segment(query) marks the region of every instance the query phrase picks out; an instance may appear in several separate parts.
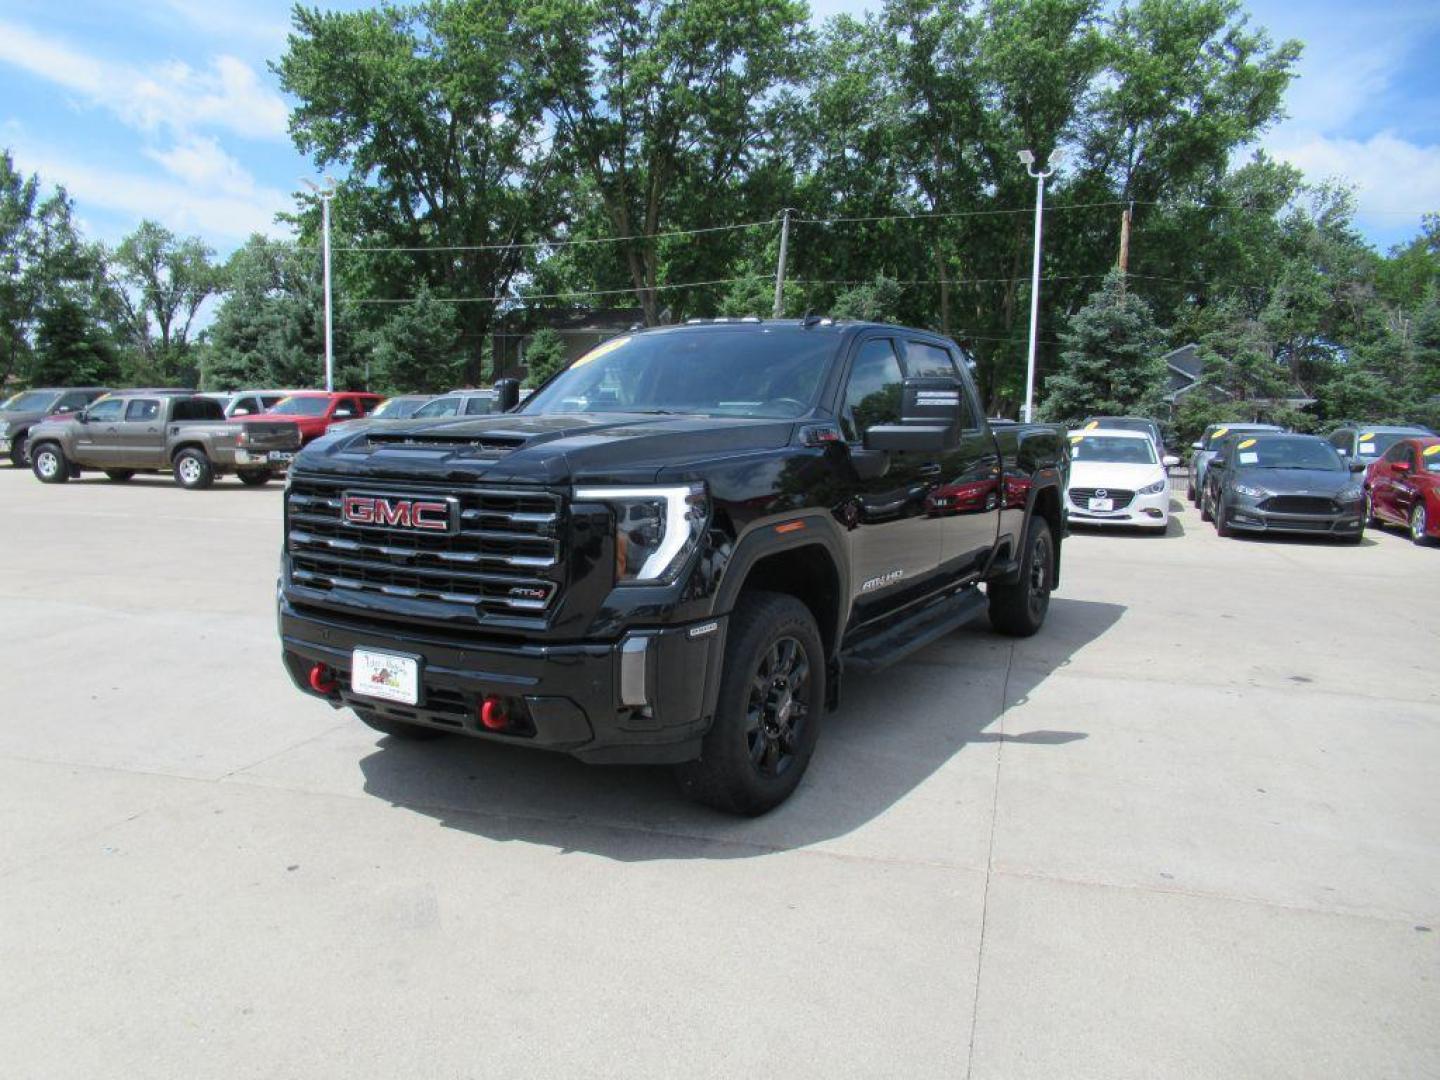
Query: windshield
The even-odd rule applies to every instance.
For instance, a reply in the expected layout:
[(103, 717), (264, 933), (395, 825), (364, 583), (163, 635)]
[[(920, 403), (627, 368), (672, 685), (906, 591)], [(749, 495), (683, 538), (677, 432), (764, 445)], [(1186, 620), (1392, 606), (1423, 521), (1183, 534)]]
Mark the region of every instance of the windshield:
[(1074, 461), (1134, 464), (1157, 464), (1153, 443), (1148, 439), (1108, 436), (1081, 435), (1072, 437), (1071, 457)]
[(371, 418), (403, 419), (412, 415), (428, 399), (422, 398), (391, 398), (382, 403), (370, 414)]
[(1204, 450), (1217, 450), (1221, 441), (1228, 435), (1240, 432), (1277, 431), (1277, 428), (1261, 428), (1245, 425), (1234, 425), (1232, 426), (1222, 426), (1215, 429), (1205, 437)]
[(1440, 473), (1440, 443), (1424, 446), (1420, 451), (1420, 459), (1422, 467), (1429, 473)]
[(36, 391), (16, 393), (3, 403), (0, 407), (7, 411), (34, 412), (49, 411), (61, 395), (52, 392)]
[(702, 330), (684, 330), (619, 337), (595, 347), (525, 402), (520, 412), (545, 415), (586, 412), (648, 412), (785, 418), (802, 416), (811, 409), (836, 345), (835, 337), (783, 328), (706, 328)]
[(1347, 471), (1347, 467), (1333, 448), (1322, 440), (1304, 437), (1259, 439), (1241, 437), (1235, 446), (1235, 461), (1238, 466), (1250, 468), (1296, 469), (1329, 471)]
[(1153, 435), (1154, 428), (1151, 422), (1143, 419), (1112, 418), (1098, 417), (1087, 420), (1086, 425), (1094, 424), (1099, 427), (1116, 430), (1140, 432), (1149, 435)]
[(1419, 432), (1375, 432), (1366, 430), (1360, 433), (1356, 447), (1356, 455), (1360, 457), (1377, 457), (1385, 453), (1389, 448), (1402, 439), (1412, 437)]
[(330, 404), (329, 399), (322, 397), (287, 397), (273, 407), (269, 412), (278, 415), (311, 416), (321, 416), (325, 414)]

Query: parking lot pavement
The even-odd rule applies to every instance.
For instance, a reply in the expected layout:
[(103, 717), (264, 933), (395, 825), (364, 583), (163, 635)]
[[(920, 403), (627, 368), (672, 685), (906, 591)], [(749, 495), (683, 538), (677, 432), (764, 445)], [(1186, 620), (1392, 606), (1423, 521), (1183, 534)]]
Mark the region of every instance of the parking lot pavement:
[(1040, 636), (1016, 644), (973, 627), (877, 677), (849, 679), (806, 782), (790, 803), (759, 821), (728, 820), (680, 801), (662, 770), (605, 768), (463, 740), (397, 746), (290, 688), (280, 668), (272, 614), (280, 488), (184, 492), (162, 479), (41, 486), (26, 473), (0, 469), (0, 611), (8, 636), (0, 731), (0, 1059), (13, 1077), (903, 1076), (908, 1077), (1388, 1077), (1434, 1075), (1440, 1058), (1440, 650), (1440, 553), (1373, 531), (1359, 549), (1309, 541), (1221, 540), (1187, 508), (1163, 539), (1083, 532), (1066, 544), (1063, 584)]

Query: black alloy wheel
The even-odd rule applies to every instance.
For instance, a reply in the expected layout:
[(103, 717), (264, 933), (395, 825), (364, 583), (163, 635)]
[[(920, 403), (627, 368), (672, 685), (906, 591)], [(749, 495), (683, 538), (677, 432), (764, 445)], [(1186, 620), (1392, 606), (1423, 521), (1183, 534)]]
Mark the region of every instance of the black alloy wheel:
[(746, 737), (750, 760), (760, 775), (769, 778), (779, 777), (794, 765), (803, 740), (812, 705), (811, 661), (803, 644), (795, 638), (787, 636), (777, 640), (764, 655), (752, 679), (746, 715)]

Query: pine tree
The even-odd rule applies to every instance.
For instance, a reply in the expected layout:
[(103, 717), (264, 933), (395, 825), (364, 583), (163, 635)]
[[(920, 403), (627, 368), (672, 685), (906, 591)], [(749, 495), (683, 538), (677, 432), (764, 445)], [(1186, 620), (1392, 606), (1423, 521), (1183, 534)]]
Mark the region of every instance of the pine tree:
[(1073, 315), (1061, 335), (1062, 349), (1059, 370), (1046, 381), (1041, 413), (1049, 420), (1074, 421), (1093, 414), (1159, 416), (1164, 410), (1165, 369), (1163, 360), (1164, 338), (1147, 303), (1126, 288), (1124, 275), (1114, 269), (1106, 278), (1100, 290), (1092, 294), (1088, 303)]
[(524, 381), (526, 387), (537, 387), (567, 365), (568, 361), (565, 345), (559, 334), (551, 328), (541, 328), (526, 344), (524, 357), (527, 368), (527, 375)]

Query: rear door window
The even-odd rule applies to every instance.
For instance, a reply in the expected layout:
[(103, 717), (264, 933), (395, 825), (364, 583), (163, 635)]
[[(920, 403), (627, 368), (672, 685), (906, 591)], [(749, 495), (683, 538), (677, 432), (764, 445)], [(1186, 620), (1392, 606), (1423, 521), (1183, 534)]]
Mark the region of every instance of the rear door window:
[(125, 422), (143, 422), (152, 421), (158, 418), (160, 411), (160, 403), (158, 399), (137, 399), (129, 401), (125, 414)]
[(887, 338), (866, 340), (861, 346), (852, 366), (841, 416), (841, 426), (848, 441), (859, 442), (865, 429), (879, 424), (894, 424), (899, 422), (904, 377), (893, 342)]

